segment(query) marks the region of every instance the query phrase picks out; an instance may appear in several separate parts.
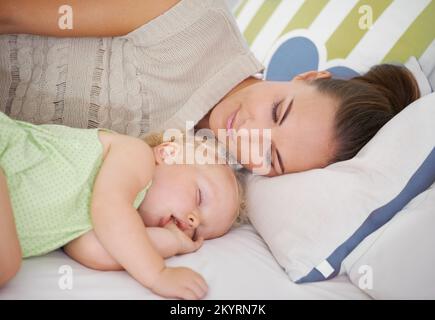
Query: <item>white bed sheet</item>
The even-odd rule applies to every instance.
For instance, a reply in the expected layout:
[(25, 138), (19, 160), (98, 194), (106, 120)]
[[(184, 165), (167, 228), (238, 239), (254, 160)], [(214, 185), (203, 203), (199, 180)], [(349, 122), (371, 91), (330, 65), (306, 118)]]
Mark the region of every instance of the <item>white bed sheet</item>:
[[(264, 242), (251, 225), (244, 225), (217, 239), (206, 241), (201, 249), (194, 253), (168, 259), (167, 264), (171, 266), (188, 266), (202, 274), (208, 283), (210, 289), (205, 299), (344, 299), (371, 299), (364, 292), (352, 284), (345, 275), (326, 282), (299, 285), (292, 283), (273, 257)], [(25, 260), (18, 275), (0, 290), (0, 299), (162, 299), (138, 283), (125, 272), (107, 272), (95, 271), (82, 266), (69, 258), (62, 251), (58, 250), (48, 255)], [(60, 268), (65, 265), (70, 266), (72, 271), (72, 289), (60, 289), (59, 282), (63, 274), (59, 273)]]

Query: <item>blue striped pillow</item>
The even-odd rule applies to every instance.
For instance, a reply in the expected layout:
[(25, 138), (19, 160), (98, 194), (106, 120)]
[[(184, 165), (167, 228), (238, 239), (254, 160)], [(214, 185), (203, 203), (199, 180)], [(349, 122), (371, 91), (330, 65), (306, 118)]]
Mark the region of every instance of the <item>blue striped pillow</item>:
[(249, 219), (267, 244), (275, 257), (293, 281), (300, 283), (326, 280), (340, 274), (342, 263), (350, 253), (377, 230), (394, 221), (393, 217), (405, 207), (412, 199), (435, 183), (435, 92), (413, 103), (384, 126), (378, 133), (353, 159), (331, 165), (326, 168), (272, 178), (258, 177), (249, 177), (247, 190)]
[[(428, 76), (435, 67), (435, 30), (433, 23), (435, 16), (435, 0), (429, 0), (305, 0), (240, 0), (233, 9), (239, 26), (251, 49), (262, 62), (270, 69), (278, 51), (288, 56), (287, 64), (279, 66), (282, 70), (279, 78), (272, 78), (278, 80), (283, 78), (283, 74), (288, 73), (284, 78), (289, 79), (299, 72), (314, 70), (322, 70), (345, 67), (357, 73), (366, 72), (371, 66), (385, 62), (405, 63), (411, 56), (416, 56)], [(294, 39), (305, 39), (298, 42)], [(345, 76), (349, 75), (346, 69)], [(306, 42), (310, 43), (308, 48)]]

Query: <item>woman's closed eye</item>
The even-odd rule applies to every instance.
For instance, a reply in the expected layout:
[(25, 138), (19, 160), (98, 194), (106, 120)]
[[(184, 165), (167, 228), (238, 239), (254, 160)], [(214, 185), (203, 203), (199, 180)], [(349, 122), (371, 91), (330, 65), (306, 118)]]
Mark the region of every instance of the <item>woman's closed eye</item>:
[(277, 123), (278, 121), (278, 108), (281, 102), (274, 102), (272, 108), (272, 121), (273, 119), (274, 123)]
[[(279, 106), (282, 104), (283, 100), (279, 101), (281, 102), (275, 102), (273, 103), (272, 112), (272, 118), (274, 122), (274, 123), (278, 123), (279, 118), (278, 111)], [(268, 154), (267, 161), (266, 163), (270, 163), (272, 168), (273, 168), (276, 173), (279, 174), (279, 172), (276, 163), (278, 162), (272, 160), (272, 151), (270, 148)]]
[[(272, 118), (274, 122), (281, 126), (282, 124), (287, 118), (289, 114), (292, 109), (295, 98), (293, 96), (283, 112), (283, 106), (284, 100), (282, 100), (278, 103), (274, 102), (272, 110)], [(274, 152), (275, 156), (271, 158), (276, 158), (272, 161), (271, 159), (271, 165), (277, 174), (282, 174), (286, 172), (284, 167), (283, 162), (277, 147), (275, 145)], [(278, 107), (281, 106), (281, 107), (278, 113)]]
[[(289, 102), (289, 103), (283, 112), (283, 106), (284, 100), (282, 100), (278, 102), (274, 102), (272, 108), (272, 120), (280, 126), (284, 121), (287, 117), (292, 108), (294, 99), (294, 96)], [(281, 107), (281, 108), (278, 107), (282, 106)]]

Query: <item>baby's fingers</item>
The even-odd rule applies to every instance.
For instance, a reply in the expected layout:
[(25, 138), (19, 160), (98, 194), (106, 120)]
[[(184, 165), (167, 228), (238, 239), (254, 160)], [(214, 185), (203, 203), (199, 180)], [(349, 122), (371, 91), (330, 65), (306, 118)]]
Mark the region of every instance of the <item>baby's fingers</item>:
[(206, 294), (208, 290), (208, 286), (204, 278), (199, 274), (198, 275), (195, 279), (195, 280), (197, 284), (201, 290), (201, 291), (204, 295)]
[(187, 300), (196, 300), (201, 299), (195, 291), (189, 288), (184, 288), (180, 297), (181, 298)]
[(195, 277), (194, 281), (193, 281), (189, 284), (187, 288), (186, 295), (189, 295), (189, 292), (193, 293), (194, 297), (192, 298), (186, 298), (189, 299), (202, 299), (206, 294), (208, 290), (208, 288), (205, 282), (202, 278), (202, 277), (198, 275), (198, 277)]
[(196, 240), (194, 241), (193, 242), (194, 251), (198, 250), (203, 244), (204, 240), (205, 239), (201, 237)]
[(197, 251), (202, 245), (204, 240), (201, 238), (195, 241), (189, 238), (189, 239), (184, 242), (182, 253), (189, 253)]

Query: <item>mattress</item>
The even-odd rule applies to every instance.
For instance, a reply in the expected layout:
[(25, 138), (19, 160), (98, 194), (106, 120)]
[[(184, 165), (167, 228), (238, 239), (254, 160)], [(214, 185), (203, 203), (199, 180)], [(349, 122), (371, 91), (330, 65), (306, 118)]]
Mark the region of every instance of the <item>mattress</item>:
[[(328, 281), (299, 285), (290, 281), (286, 274), (273, 257), (265, 243), (251, 225), (244, 225), (232, 230), (221, 238), (206, 241), (197, 252), (167, 259), (167, 266), (187, 266), (201, 273), (209, 284), (209, 290), (205, 299), (276, 299), (280, 300), (301, 299), (371, 299), (365, 293), (351, 283), (345, 275)], [(148, 300), (161, 298), (139, 284), (124, 271), (106, 272), (91, 270), (77, 263), (59, 250), (47, 255), (24, 260), (20, 272), (6, 286), (0, 289), (0, 299), (143, 299)]]

